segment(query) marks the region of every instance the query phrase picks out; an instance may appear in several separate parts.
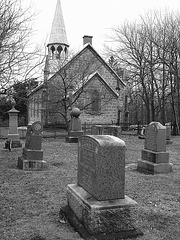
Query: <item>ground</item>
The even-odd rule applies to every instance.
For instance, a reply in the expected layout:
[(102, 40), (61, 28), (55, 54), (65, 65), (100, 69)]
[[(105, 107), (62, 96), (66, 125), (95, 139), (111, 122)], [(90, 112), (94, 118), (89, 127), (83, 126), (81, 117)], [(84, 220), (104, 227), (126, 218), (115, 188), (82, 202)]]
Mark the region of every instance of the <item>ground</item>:
[[(75, 143), (66, 143), (64, 138), (49, 138), (43, 139), (43, 143), (44, 159), (48, 165), (47, 170), (35, 172), (21, 170), (16, 167), (18, 156), (22, 154), (22, 149), (14, 149), (10, 152), (3, 149), (4, 145), (4, 140), (0, 140), (0, 240), (78, 240), (82, 239), (79, 235), (64, 219), (60, 211), (60, 207), (66, 205), (66, 186), (71, 183), (75, 183), (77, 175), (77, 155), (78, 145)], [(166, 174), (148, 175), (137, 172), (137, 160), (141, 158), (141, 148), (143, 150), (144, 140), (138, 139), (137, 136), (126, 136), (122, 135), (122, 138), (126, 143), (127, 148), (126, 153), (126, 195), (133, 199), (138, 203), (137, 212), (138, 212), (137, 223), (138, 227), (143, 231), (144, 235), (136, 239), (139, 240), (179, 240), (180, 232), (180, 141), (180, 137), (173, 137), (173, 144), (167, 145), (167, 150), (170, 154), (170, 161), (173, 165), (173, 172)], [(25, 142), (22, 140), (23, 146)]]

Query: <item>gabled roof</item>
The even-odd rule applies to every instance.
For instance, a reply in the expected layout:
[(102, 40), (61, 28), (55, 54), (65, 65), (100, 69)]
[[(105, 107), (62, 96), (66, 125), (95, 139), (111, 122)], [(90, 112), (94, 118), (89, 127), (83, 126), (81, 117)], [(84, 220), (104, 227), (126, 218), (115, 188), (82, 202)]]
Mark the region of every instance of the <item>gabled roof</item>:
[[(73, 58), (69, 60), (68, 63), (63, 66), (62, 69), (66, 69), (70, 65), (79, 58), (80, 54), (81, 56), (88, 48), (98, 59), (111, 73), (112, 74), (113, 74), (116, 79), (121, 85), (121, 86), (125, 87), (126, 85), (116, 73), (106, 62), (97, 52), (92, 46), (92, 45), (88, 43), (89, 44), (86, 44), (82, 50), (72, 57)], [(61, 69), (56, 73), (51, 77), (54, 78), (61, 70)]]
[[(126, 85), (116, 73), (104, 60), (97, 52), (92, 46), (91, 44), (86, 44), (83, 49), (71, 58), (65, 65), (50, 78), (47, 80), (49, 81), (59, 75), (60, 71), (67, 69), (69, 66), (70, 65), (79, 58), (81, 54), (82, 54), (88, 49), (95, 55), (104, 66), (106, 66), (109, 71), (113, 74), (116, 79), (121, 85), (121, 86), (125, 87)], [(106, 84), (110, 89), (110, 87), (106, 82)], [(116, 94), (112, 88), (111, 88), (114, 93)], [(39, 88), (41, 87), (43, 86), (39, 86)], [(32, 94), (34, 92), (33, 90)], [(101, 75), (100, 77), (102, 78)]]
[(56, 6), (55, 13), (53, 21), (50, 35), (49, 44), (53, 44), (57, 43), (64, 44), (68, 46), (67, 36), (66, 33), (64, 21), (61, 5), (61, 4), (60, 0), (57, 0), (57, 4)]
[(98, 73), (97, 71), (93, 73), (86, 78), (83, 82), (81, 86), (79, 86), (79, 88), (72, 94), (75, 95), (79, 93), (85, 88), (86, 88), (86, 87), (95, 77), (99, 79), (99, 80), (109, 91), (109, 93), (110, 91), (112, 95), (117, 99), (119, 95), (110, 87), (99, 73), (99, 71)]

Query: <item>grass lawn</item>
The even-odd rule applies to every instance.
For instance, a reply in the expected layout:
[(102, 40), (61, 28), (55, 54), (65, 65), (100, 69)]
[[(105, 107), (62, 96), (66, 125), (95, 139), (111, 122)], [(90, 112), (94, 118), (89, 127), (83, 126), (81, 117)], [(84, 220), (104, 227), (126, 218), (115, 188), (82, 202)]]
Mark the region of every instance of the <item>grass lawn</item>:
[[(0, 141), (0, 240), (78, 240), (82, 239), (76, 231), (67, 223), (59, 221), (59, 211), (61, 206), (66, 204), (66, 185), (76, 182), (77, 166), (77, 154), (78, 146), (74, 143), (72, 144), (66, 143), (64, 138), (58, 138), (54, 139), (43, 139), (44, 160), (46, 161), (48, 166), (47, 170), (36, 172), (19, 170), (16, 166), (18, 157), (22, 154), (22, 149), (14, 149), (10, 152), (3, 149), (4, 145), (4, 140)], [(141, 149), (143, 149), (144, 141), (137, 138), (137, 136), (124, 136), (123, 134), (122, 138), (126, 143), (127, 148), (126, 157), (126, 195), (138, 202), (137, 213), (138, 211), (137, 223), (138, 227), (143, 231), (144, 235), (136, 239), (139, 240), (180, 240), (180, 137), (173, 137), (173, 144), (167, 145), (167, 150), (170, 154), (170, 162), (173, 163), (173, 172), (166, 174), (148, 175), (140, 173), (136, 171), (137, 161), (141, 156)]]

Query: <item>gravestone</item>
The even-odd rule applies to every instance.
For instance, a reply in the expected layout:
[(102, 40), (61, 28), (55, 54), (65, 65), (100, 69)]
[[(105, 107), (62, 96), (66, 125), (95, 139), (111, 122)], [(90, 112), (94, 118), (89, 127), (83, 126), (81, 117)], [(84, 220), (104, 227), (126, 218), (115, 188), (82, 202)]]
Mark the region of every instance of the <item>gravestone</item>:
[(18, 166), (20, 169), (27, 170), (41, 170), (46, 167), (46, 163), (43, 159), (42, 143), (42, 126), (41, 122), (37, 121), (36, 122), (32, 122), (28, 124), (27, 128), (26, 137), (25, 147), (23, 149), (22, 156), (18, 157)]
[(93, 125), (91, 128), (91, 134), (94, 135), (112, 135), (118, 137), (122, 136), (121, 135), (121, 131), (122, 132), (121, 126), (111, 125)]
[(83, 135), (81, 120), (79, 117), (80, 116), (80, 112), (79, 108), (73, 108), (71, 112), (70, 113), (71, 117), (70, 124), (70, 128), (68, 132), (68, 136), (66, 138), (66, 142), (71, 143), (76, 143), (78, 142), (78, 138)]
[(136, 220), (135, 207), (138, 203), (125, 195), (125, 153), (126, 147), (124, 141), (112, 135), (88, 135), (79, 137), (78, 154), (78, 163), (77, 184), (68, 184), (67, 191), (68, 210), (65, 211), (69, 220), (76, 226), (76, 221), (72, 222), (73, 216), (78, 220), (78, 224), (82, 225), (85, 232), (95, 237), (103, 236), (103, 239), (110, 239), (115, 235), (120, 238), (126, 234), (126, 236), (136, 236), (143, 233), (137, 229), (135, 225)]
[(170, 123), (168, 124), (169, 123), (165, 124), (166, 128), (166, 144), (172, 144), (171, 133), (171, 124)]
[(142, 152), (141, 160), (138, 161), (137, 169), (140, 171), (144, 172), (148, 172), (153, 174), (158, 173), (166, 173), (172, 171), (172, 165), (169, 161), (169, 154), (166, 150), (166, 127), (161, 124), (162, 123), (156, 122), (151, 122), (146, 128), (145, 136), (144, 149)]
[(11, 145), (10, 148), (17, 148), (22, 147), (22, 143), (20, 141), (18, 130), (18, 115), (19, 111), (15, 109), (15, 102), (13, 102), (12, 107), (12, 109), (8, 111), (9, 115), (9, 126), (8, 141), (9, 141)]
[(143, 126), (139, 136), (137, 137), (140, 139), (145, 139), (145, 129), (147, 129)]

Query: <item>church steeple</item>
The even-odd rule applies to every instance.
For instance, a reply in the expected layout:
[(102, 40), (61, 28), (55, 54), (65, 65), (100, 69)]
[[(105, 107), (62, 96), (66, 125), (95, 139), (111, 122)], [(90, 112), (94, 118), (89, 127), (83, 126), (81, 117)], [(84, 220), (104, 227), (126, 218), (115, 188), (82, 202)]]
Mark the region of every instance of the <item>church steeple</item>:
[(57, 0), (57, 2), (54, 17), (51, 30), (48, 46), (48, 55), (49, 55), (53, 58), (65, 58), (67, 57), (68, 47), (69, 47), (68, 43), (67, 38), (64, 21), (60, 0)]
[(59, 70), (62, 65), (66, 63), (67, 58), (68, 54), (68, 47), (69, 47), (68, 43), (67, 38), (64, 21), (60, 0), (57, 0), (57, 2), (53, 21), (48, 45), (47, 44), (48, 50), (48, 54), (46, 58), (46, 61), (44, 71), (44, 80), (46, 80), (52, 75)]

